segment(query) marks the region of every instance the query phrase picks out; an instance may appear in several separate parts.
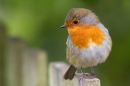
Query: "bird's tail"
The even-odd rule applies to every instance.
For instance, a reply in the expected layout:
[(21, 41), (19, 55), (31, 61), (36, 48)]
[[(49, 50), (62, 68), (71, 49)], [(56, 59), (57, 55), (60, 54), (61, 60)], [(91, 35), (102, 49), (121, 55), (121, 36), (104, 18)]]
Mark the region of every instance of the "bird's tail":
[(64, 79), (68, 79), (72, 80), (74, 76), (77, 69), (78, 68), (75, 68), (72, 64), (67, 71), (64, 76)]

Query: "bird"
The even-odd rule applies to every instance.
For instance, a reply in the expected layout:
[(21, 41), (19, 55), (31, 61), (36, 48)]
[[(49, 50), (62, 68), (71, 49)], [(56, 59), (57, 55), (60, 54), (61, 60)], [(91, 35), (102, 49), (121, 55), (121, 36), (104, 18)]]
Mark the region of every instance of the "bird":
[[(92, 78), (96, 78), (96, 75), (94, 71), (93, 67), (101, 63), (105, 62), (111, 51), (112, 45), (112, 40), (107, 29), (100, 21), (98, 17), (95, 13), (88, 9), (84, 8), (73, 8), (68, 12), (63, 25), (59, 28), (67, 28), (68, 33), (68, 37), (66, 43), (67, 47), (66, 48), (66, 57), (70, 64), (71, 64), (69, 68), (65, 74), (64, 77), (65, 80), (70, 79), (68, 80), (72, 80), (75, 75), (77, 68), (81, 68), (80, 69), (83, 74), (83, 78), (92, 79)], [(86, 75), (85, 74), (82, 69), (82, 68), (86, 68), (89, 67), (91, 68), (91, 72), (90, 76)]]

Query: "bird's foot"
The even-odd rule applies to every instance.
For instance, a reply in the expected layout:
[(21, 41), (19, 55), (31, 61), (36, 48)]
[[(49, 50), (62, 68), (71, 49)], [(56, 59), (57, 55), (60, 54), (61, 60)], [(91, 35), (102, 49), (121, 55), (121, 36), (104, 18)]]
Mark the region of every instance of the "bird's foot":
[(93, 72), (92, 74), (82, 74), (82, 75), (79, 80), (79, 84), (81, 80), (84, 79), (92, 79), (96, 78), (96, 76)]
[(91, 79), (96, 78), (96, 76), (93, 72), (92, 74), (82, 74), (81, 79)]
[(88, 79), (92, 79), (96, 78), (96, 75), (93, 73), (89, 75)]
[(96, 78), (96, 76), (92, 67), (91, 68), (92, 73), (90, 74), (85, 74), (82, 69), (82, 66), (80, 69), (82, 73), (82, 74), (79, 79), (79, 84), (81, 80), (84, 79), (92, 79)]

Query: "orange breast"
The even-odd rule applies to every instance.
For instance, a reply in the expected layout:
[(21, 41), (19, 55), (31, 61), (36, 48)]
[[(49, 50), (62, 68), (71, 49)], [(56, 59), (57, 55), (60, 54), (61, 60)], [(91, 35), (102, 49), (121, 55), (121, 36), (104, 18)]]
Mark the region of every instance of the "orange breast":
[(105, 39), (105, 36), (102, 30), (99, 29), (96, 25), (92, 26), (89, 24), (87, 25), (79, 25), (71, 26), (67, 28), (69, 35), (70, 33), (71, 40), (73, 44), (74, 45), (79, 47), (77, 48), (84, 48), (88, 47), (89, 43), (91, 42), (96, 44), (97, 45), (101, 45), (102, 44), (104, 39)]

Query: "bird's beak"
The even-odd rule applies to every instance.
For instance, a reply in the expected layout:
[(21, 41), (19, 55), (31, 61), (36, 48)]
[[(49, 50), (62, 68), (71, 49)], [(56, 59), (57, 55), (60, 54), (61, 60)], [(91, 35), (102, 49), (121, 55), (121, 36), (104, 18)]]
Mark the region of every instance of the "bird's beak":
[(66, 28), (68, 26), (64, 24), (65, 25), (63, 25), (59, 28)]

